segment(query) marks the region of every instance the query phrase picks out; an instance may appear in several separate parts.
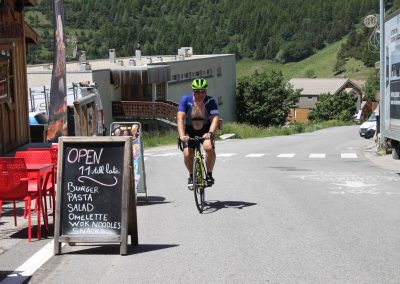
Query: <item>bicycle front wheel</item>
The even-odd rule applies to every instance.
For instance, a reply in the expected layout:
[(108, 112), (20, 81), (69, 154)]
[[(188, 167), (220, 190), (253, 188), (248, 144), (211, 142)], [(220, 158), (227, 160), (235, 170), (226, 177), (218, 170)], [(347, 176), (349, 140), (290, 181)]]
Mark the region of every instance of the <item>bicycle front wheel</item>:
[(205, 203), (205, 178), (202, 163), (200, 159), (196, 158), (194, 161), (193, 170), (193, 186), (196, 205), (200, 213), (203, 211)]

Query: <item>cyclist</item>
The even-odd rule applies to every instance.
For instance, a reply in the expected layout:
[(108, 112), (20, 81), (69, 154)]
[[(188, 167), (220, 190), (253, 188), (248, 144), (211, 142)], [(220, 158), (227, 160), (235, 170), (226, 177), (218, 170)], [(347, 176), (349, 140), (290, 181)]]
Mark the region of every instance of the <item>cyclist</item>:
[(177, 126), (179, 135), (179, 139), (183, 142), (183, 148), (184, 162), (186, 167), (189, 172), (188, 185), (189, 190), (193, 188), (193, 173), (194, 146), (194, 142), (188, 140), (191, 137), (199, 136), (204, 138), (203, 146), (205, 153), (205, 159), (207, 170), (207, 185), (210, 186), (214, 183), (214, 179), (212, 175), (212, 171), (215, 163), (216, 157), (213, 140), (215, 131), (217, 130), (219, 121), (219, 113), (217, 104), (214, 98), (207, 95), (207, 82), (204, 78), (199, 78), (192, 81), (192, 88), (193, 92), (183, 96), (179, 104), (177, 116)]

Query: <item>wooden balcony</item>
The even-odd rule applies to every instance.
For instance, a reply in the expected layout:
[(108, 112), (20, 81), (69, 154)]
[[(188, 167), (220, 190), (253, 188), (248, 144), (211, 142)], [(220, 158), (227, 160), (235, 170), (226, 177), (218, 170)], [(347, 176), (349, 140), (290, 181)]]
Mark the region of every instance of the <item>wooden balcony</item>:
[(172, 122), (176, 122), (176, 116), (178, 109), (178, 104), (169, 101), (157, 102), (133, 101), (112, 101), (112, 116), (115, 118), (144, 119), (165, 119)]

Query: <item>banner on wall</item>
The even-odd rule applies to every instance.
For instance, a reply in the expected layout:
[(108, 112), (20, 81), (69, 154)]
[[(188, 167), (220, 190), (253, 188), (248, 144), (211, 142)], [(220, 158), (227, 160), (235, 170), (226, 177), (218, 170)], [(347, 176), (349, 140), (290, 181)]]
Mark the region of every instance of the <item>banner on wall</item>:
[(47, 136), (47, 141), (57, 141), (58, 137), (67, 134), (67, 115), (66, 84), (66, 54), (65, 43), (64, 20), (63, 0), (53, 0), (54, 28), (54, 54), (52, 75), (50, 91), (49, 118)]

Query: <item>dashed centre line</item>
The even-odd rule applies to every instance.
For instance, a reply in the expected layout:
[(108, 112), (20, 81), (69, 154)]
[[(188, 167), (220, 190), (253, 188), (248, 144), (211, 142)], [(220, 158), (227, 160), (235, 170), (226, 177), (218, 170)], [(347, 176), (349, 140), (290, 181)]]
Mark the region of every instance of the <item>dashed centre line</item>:
[[(247, 154), (233, 153), (219, 153), (215, 156), (220, 157), (231, 157), (239, 155), (244, 155), (244, 157), (249, 158), (261, 158), (267, 155), (265, 154), (267, 153), (251, 153)], [(167, 153), (152, 153), (144, 154), (145, 158), (143, 159), (148, 160), (149, 157), (165, 157), (178, 156), (182, 154), (179, 152), (169, 152)], [(327, 155), (326, 153), (311, 153), (307, 155), (309, 159), (324, 159), (328, 156)], [(340, 158), (345, 159), (358, 159), (358, 157), (357, 153), (340, 153), (340, 154)], [(296, 153), (282, 153), (275, 156), (278, 158), (294, 158), (296, 155)], [(303, 157), (303, 154), (299, 155)], [(331, 157), (334, 156), (334, 155), (331, 155)], [(335, 155), (339, 155), (339, 153)]]
[(249, 154), (244, 157), (253, 158), (259, 158), (265, 155), (266, 154), (260, 153), (261, 154), (253, 153), (251, 154)]
[(348, 159), (352, 159), (356, 158), (354, 159), (358, 158), (356, 153), (341, 153), (341, 158)]
[(218, 154), (215, 156), (220, 157), (231, 157), (238, 154), (234, 153), (220, 153), (222, 154)]
[(286, 154), (280, 154), (276, 156), (279, 158), (292, 158), (297, 154), (292, 153), (288, 153)]
[(326, 156), (326, 154), (324, 153), (311, 153), (309, 156), (309, 158), (325, 158)]

